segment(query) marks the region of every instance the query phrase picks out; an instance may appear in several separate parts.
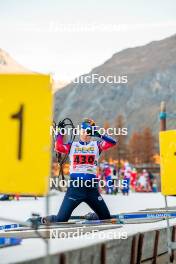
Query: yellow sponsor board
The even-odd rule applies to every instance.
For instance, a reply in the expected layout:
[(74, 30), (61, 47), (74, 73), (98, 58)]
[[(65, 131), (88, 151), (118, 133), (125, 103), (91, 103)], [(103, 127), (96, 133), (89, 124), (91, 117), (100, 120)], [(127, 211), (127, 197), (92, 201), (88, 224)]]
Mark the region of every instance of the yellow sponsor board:
[(52, 106), (51, 79), (49, 75), (31, 74), (0, 74), (0, 165), (0, 193), (24, 194), (35, 195), (45, 195), (48, 191), (48, 178), (50, 174), (51, 150), (51, 139), (49, 130), (52, 118)]
[(176, 193), (176, 130), (167, 130), (169, 131), (164, 131), (160, 132), (160, 149), (161, 169), (161, 190), (162, 194), (167, 195), (175, 195)]

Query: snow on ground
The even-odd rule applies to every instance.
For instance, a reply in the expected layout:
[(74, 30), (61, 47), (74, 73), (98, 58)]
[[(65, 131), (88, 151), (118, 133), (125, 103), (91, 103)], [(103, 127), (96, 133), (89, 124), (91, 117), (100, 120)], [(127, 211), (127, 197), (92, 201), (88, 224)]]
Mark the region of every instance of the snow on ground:
[[(121, 194), (115, 195), (103, 195), (103, 199), (104, 198), (110, 210), (111, 214), (118, 213), (128, 212), (132, 212), (137, 211), (143, 209), (164, 207), (164, 197), (159, 193), (132, 193), (128, 196), (122, 196)], [(38, 198), (38, 200), (34, 200), (34, 198), (21, 198), (21, 201), (12, 201), (0, 202), (0, 216), (14, 219), (24, 221), (32, 215), (30, 214), (34, 212), (45, 216), (46, 212), (45, 207), (46, 198)], [(25, 260), (38, 257), (45, 255), (45, 251), (46, 247), (44, 242), (40, 239), (29, 239), (23, 240), (22, 245), (8, 248), (0, 249), (0, 263), (4, 264), (7, 263), (13, 263), (19, 261)], [(84, 236), (78, 239), (69, 238), (65, 239), (54, 239), (50, 240), (50, 252), (55, 253), (87, 246), (88, 245), (92, 245), (105, 239), (98, 236), (98, 233), (95, 238), (85, 238)], [(122, 228), (117, 229), (113, 230), (114, 233), (119, 234), (126, 231), (128, 235), (134, 234), (140, 231), (145, 231), (162, 227), (166, 227), (166, 221), (156, 223), (140, 224), (136, 224), (126, 225)], [(50, 197), (50, 213), (56, 214), (61, 203), (64, 195), (64, 193), (59, 193), (58, 191), (57, 195)], [(76, 215), (83, 215), (90, 211), (90, 209), (86, 204), (82, 203), (78, 208), (76, 208), (73, 214)], [(176, 206), (176, 197), (169, 197), (168, 202), (169, 206)], [(9, 223), (11, 221), (1, 221), (0, 224)], [(111, 231), (104, 231), (103, 230), (104, 234), (108, 234)], [(171, 220), (171, 223), (176, 223), (176, 220)]]

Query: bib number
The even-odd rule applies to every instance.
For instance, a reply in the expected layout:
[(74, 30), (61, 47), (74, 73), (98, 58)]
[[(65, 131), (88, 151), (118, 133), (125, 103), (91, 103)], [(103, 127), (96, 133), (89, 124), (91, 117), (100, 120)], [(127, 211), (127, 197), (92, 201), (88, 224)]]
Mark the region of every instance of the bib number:
[(94, 165), (95, 159), (95, 155), (74, 155), (73, 157), (73, 161), (74, 165), (87, 164)]

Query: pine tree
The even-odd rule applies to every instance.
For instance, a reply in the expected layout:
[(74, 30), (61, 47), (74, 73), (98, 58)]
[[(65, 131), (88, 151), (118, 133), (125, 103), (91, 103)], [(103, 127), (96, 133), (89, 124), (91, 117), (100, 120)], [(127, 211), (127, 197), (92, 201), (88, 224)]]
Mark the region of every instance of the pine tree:
[(155, 150), (155, 146), (156, 140), (152, 133), (151, 129), (149, 127), (145, 127), (147, 128), (144, 128), (141, 134), (142, 144), (142, 153), (141, 157), (142, 163), (153, 163), (154, 159)]
[(129, 162), (135, 165), (136, 164), (148, 164), (153, 163), (154, 159), (155, 149), (156, 140), (152, 133), (151, 129), (147, 127), (142, 130), (143, 131), (138, 132), (134, 132), (131, 137), (129, 141), (128, 147), (128, 151), (129, 155), (128, 158)]
[(142, 140), (141, 133), (139, 132), (134, 132), (131, 136), (129, 140), (128, 149), (128, 158), (129, 162), (135, 165), (136, 164), (142, 163), (141, 162), (142, 146)]

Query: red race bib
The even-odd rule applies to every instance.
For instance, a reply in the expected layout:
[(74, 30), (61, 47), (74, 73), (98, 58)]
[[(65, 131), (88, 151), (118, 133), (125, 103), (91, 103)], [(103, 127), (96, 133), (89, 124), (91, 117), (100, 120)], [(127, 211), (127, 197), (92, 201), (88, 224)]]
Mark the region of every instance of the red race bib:
[(86, 155), (78, 154), (74, 154), (73, 157), (73, 163), (74, 167), (76, 165), (83, 164), (87, 164), (94, 165), (95, 157), (95, 155), (91, 155), (87, 154)]

